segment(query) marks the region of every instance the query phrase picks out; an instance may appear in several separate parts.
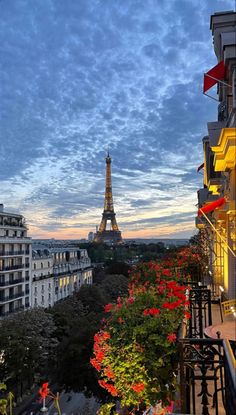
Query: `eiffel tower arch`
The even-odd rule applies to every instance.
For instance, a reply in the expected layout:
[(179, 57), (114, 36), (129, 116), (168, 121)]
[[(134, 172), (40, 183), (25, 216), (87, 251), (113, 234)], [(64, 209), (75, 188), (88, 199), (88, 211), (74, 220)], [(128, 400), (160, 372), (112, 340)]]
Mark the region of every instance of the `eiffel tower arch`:
[[(111, 244), (118, 244), (122, 243), (121, 233), (119, 230), (116, 219), (116, 215), (114, 211), (113, 199), (112, 192), (111, 169), (111, 158), (108, 152), (106, 159), (106, 178), (105, 191), (104, 210), (102, 215), (102, 219), (98, 231), (95, 235), (94, 242), (103, 242)], [(107, 222), (110, 221), (111, 225), (111, 229), (107, 231)]]

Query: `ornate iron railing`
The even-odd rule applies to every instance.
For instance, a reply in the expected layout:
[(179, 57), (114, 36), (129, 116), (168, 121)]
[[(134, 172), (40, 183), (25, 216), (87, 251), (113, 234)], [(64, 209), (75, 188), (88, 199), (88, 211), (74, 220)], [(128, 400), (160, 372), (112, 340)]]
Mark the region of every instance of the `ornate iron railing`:
[(195, 288), (190, 290), (189, 294), (190, 308), (191, 318), (189, 324), (189, 330), (188, 337), (193, 338), (198, 338), (196, 337), (203, 338), (204, 336), (204, 327), (212, 325), (211, 297), (211, 290), (203, 288)]
[(181, 412), (186, 414), (219, 415), (220, 408), (224, 408), (226, 415), (236, 415), (236, 376), (235, 378), (236, 363), (229, 341), (218, 339), (183, 338), (179, 339), (180, 355), (180, 386)]

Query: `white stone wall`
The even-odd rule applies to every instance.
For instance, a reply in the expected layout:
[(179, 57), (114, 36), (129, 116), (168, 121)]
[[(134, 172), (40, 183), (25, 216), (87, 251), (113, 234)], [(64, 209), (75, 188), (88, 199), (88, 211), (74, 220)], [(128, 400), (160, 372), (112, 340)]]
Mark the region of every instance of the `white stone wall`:
[(32, 264), (32, 274), (33, 278), (32, 289), (32, 307), (46, 307), (53, 306), (56, 302), (66, 298), (74, 293), (73, 292), (78, 291), (83, 284), (92, 284), (92, 275), (91, 262), (88, 256), (87, 250), (71, 249), (64, 248), (54, 249), (49, 248), (50, 256), (46, 257), (38, 257), (33, 259)]
[(54, 294), (55, 288), (54, 288), (53, 265), (53, 260), (52, 256), (43, 256), (37, 255), (37, 258), (33, 257), (32, 262), (32, 292), (31, 299), (32, 307), (41, 307), (46, 308), (50, 307), (54, 305)]

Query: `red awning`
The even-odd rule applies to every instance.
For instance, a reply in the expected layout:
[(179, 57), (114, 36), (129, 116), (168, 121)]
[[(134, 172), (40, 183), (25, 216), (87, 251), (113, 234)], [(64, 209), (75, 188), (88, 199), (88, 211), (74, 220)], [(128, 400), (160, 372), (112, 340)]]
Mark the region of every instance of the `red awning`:
[(224, 61), (221, 61), (214, 67), (204, 74), (204, 78), (203, 93), (204, 93), (217, 83), (219, 81), (223, 80), (225, 75), (225, 70), (226, 68), (224, 64)]
[(204, 213), (205, 214), (209, 213), (213, 211), (217, 208), (221, 207), (222, 205), (226, 203), (226, 201), (225, 197), (223, 197), (211, 203), (207, 204), (199, 209), (198, 212), (198, 216), (200, 216)]
[(197, 172), (199, 172), (203, 167), (204, 169), (204, 163), (203, 163), (198, 167)]

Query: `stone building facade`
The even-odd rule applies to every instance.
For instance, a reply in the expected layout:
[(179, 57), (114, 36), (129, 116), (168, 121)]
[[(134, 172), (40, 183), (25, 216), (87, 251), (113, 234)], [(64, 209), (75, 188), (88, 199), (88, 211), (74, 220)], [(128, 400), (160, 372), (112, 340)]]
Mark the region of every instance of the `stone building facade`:
[(53, 257), (49, 250), (48, 250), (46, 246), (44, 247), (36, 245), (33, 245), (32, 254), (32, 289), (31, 304), (33, 308), (38, 306), (46, 308), (53, 306), (54, 302), (54, 287), (53, 264)]
[(4, 206), (0, 203), (0, 318), (21, 310), (27, 309), (30, 305), (31, 289), (31, 257), (32, 253), (31, 246), (31, 238), (27, 237), (27, 229), (24, 217), (18, 214), (10, 213), (4, 211)]
[(200, 208), (224, 198), (225, 202), (220, 206), (207, 214), (209, 221), (204, 217), (196, 217), (196, 225), (199, 229), (209, 260), (209, 273), (212, 277), (212, 281), (216, 290), (221, 286), (225, 291), (227, 298), (236, 298), (236, 179), (236, 12), (218, 12), (211, 16), (211, 27), (215, 52), (218, 62), (224, 66), (224, 77), (219, 80), (217, 90), (219, 100), (217, 121), (208, 122), (208, 135), (203, 138), (204, 162), (204, 175), (203, 186), (198, 192), (198, 204)]
[(91, 262), (86, 250), (75, 247), (70, 247), (61, 245), (54, 247), (41, 244), (33, 244), (32, 265), (32, 307), (42, 307), (47, 308), (52, 306), (58, 301), (64, 299), (72, 294), (76, 291), (84, 284), (92, 284), (92, 271)]

